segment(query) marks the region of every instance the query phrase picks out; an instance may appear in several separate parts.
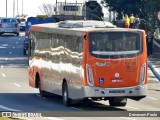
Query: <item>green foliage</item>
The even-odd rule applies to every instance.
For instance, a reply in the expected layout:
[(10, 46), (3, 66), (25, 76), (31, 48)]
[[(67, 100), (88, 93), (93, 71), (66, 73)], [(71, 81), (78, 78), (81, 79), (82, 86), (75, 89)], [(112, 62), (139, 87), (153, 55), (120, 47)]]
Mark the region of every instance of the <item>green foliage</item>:
[(155, 27), (155, 21), (157, 20), (157, 16), (156, 16), (158, 11), (160, 10), (160, 0), (102, 0), (102, 2), (105, 7), (109, 7), (109, 10), (114, 11), (118, 13), (119, 14), (117, 15), (122, 17), (122, 15), (127, 14), (129, 15), (133, 13), (135, 16), (137, 13), (142, 20), (143, 18), (146, 24), (146, 28), (148, 29), (152, 29), (152, 31)]

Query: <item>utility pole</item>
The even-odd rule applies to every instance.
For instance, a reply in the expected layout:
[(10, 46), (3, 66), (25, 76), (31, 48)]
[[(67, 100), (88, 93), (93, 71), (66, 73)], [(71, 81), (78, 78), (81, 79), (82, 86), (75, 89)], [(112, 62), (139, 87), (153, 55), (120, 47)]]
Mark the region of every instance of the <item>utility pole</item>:
[(13, 0), (13, 17), (15, 17), (15, 0)]
[(7, 16), (7, 0), (6, 1), (6, 18)]
[(18, 0), (17, 1), (17, 16), (19, 14), (18, 11)]
[(22, 1), (22, 16), (23, 14), (23, 0)]

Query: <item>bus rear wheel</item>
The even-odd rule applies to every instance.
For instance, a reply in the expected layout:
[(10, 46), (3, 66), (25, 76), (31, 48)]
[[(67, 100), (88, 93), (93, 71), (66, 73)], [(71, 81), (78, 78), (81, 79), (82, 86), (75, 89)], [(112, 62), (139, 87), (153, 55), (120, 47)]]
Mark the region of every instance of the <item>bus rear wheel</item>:
[(42, 97), (46, 97), (47, 95), (47, 93), (41, 89), (41, 81), (39, 79), (38, 89), (39, 87), (39, 95)]
[(110, 106), (126, 106), (127, 102), (127, 98), (121, 97), (113, 97), (115, 98), (110, 98), (109, 101)]
[(62, 90), (63, 104), (66, 106), (70, 106), (71, 104), (71, 99), (69, 99), (68, 88), (67, 83), (65, 81), (63, 84)]

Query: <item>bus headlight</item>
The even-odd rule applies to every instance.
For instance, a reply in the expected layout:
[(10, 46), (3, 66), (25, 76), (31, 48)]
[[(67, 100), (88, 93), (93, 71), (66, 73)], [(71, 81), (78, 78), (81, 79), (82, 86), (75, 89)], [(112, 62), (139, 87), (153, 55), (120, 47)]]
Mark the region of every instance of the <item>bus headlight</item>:
[(92, 70), (90, 66), (88, 65), (86, 65), (87, 79), (88, 85), (90, 86), (94, 86), (94, 82)]
[(140, 85), (144, 85), (145, 84), (146, 74), (146, 63), (142, 65), (140, 73)]

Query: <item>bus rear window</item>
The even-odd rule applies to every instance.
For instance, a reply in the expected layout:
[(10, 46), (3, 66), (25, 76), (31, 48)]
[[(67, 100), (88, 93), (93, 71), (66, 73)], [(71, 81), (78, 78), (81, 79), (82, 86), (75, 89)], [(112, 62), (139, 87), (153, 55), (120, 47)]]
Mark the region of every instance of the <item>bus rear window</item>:
[(110, 57), (115, 55), (119, 55), (121, 57), (127, 56), (127, 57), (139, 54), (142, 50), (141, 43), (141, 38), (139, 33), (127, 32), (91, 32), (89, 35), (89, 50), (90, 54), (96, 57), (102, 57), (102, 58), (106, 57)]

